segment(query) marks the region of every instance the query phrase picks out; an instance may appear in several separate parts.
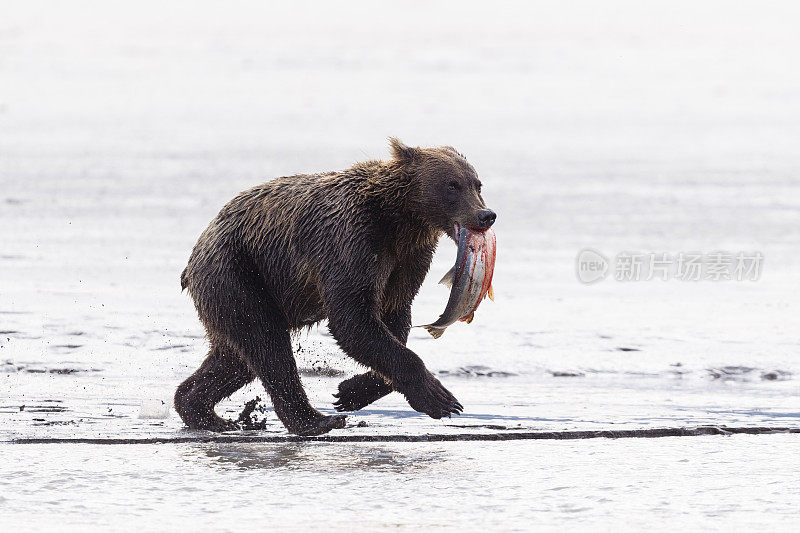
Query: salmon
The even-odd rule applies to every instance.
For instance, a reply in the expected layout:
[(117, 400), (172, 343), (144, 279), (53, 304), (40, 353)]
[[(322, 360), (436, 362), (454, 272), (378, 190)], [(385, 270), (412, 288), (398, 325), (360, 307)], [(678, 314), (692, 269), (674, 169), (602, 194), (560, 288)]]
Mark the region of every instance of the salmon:
[(456, 228), (458, 236), (458, 250), (455, 265), (439, 282), (451, 288), (450, 296), (445, 310), (435, 322), (422, 326), (435, 338), (439, 338), (448, 326), (458, 321), (469, 323), (473, 320), (475, 311), (486, 296), (494, 300), (493, 290), (491, 285), (496, 255), (496, 236), (492, 229), (477, 231), (462, 227)]

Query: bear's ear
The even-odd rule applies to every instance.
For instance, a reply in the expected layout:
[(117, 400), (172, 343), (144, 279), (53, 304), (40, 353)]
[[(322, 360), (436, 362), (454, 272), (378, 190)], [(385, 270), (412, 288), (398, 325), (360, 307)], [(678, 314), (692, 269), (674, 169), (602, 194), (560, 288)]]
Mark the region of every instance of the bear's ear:
[(407, 146), (398, 139), (394, 137), (390, 137), (389, 140), (393, 155), (396, 160), (402, 162), (410, 162), (418, 158), (420, 154), (420, 149)]
[(454, 154), (466, 160), (466, 157), (452, 146), (446, 145), (448, 146), (443, 146), (442, 148), (449, 151)]

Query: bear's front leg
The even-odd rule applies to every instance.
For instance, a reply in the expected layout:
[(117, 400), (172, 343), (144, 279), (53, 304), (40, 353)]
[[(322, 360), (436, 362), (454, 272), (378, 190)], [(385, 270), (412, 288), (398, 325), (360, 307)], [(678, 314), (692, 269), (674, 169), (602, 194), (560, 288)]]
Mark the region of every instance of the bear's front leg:
[[(373, 371), (354, 376), (341, 382), (338, 387), (338, 391), (334, 396), (336, 400), (333, 405), (339, 412), (360, 410), (392, 392), (393, 388), (384, 377)], [(401, 307), (383, 313), (382, 321), (390, 331), (402, 344), (406, 344), (411, 325), (411, 304), (406, 304)]]
[(425, 366), (421, 359), (398, 340), (377, 316), (375, 302), (367, 297), (370, 293), (370, 286), (340, 286), (333, 285), (327, 294), (329, 329), (343, 351), (360, 363), (371, 368), (389, 380), (393, 389), (404, 395), (412, 408), (437, 419), (460, 413), (464, 408), (458, 401)]
[(387, 395), (393, 391), (392, 386), (381, 376), (373, 371), (354, 376), (340, 383), (338, 387), (338, 392), (333, 396), (338, 399), (334, 402), (334, 406), (338, 412), (359, 410)]

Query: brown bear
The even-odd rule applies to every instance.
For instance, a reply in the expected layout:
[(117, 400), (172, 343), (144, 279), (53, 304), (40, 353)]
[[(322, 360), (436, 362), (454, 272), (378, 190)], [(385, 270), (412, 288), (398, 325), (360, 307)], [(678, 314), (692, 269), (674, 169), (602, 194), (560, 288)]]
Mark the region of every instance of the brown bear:
[(406, 345), (411, 322), (410, 306), (429, 268), (439, 237), (444, 233), (455, 239), (454, 227), (489, 228), (497, 217), (481, 197), (481, 183), (474, 168), (453, 147), (413, 148), (391, 138), (392, 160), (361, 162), (344, 171), (281, 177), (240, 193), (224, 207), (200, 237), (181, 276), (181, 286), (190, 292), (210, 343), (210, 353), (198, 370), (177, 388), (174, 407), (189, 428), (220, 431), (237, 427), (214, 412), (215, 404), (258, 377), (270, 395), (276, 413), (289, 432), (301, 435), (317, 435), (345, 425), (345, 415), (325, 416), (311, 406), (300, 381), (290, 342), (292, 333), (327, 318), (330, 331), (344, 353), (372, 370), (341, 382), (334, 407), (339, 411), (355, 411), (396, 390), (405, 396), (411, 407), (436, 419), (460, 413), (463, 407)]

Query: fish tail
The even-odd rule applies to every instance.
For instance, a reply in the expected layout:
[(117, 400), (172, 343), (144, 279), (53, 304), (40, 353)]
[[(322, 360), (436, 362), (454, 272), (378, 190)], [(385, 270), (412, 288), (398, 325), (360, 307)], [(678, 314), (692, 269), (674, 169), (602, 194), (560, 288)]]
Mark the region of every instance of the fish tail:
[(437, 328), (430, 325), (421, 326), (426, 329), (433, 337), (433, 338), (437, 339), (441, 337), (445, 330), (445, 328)]

